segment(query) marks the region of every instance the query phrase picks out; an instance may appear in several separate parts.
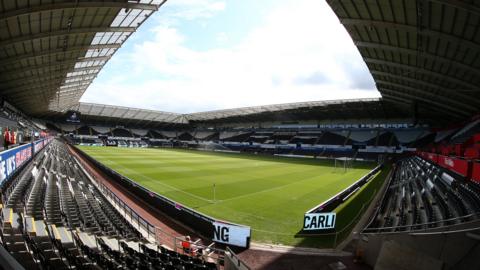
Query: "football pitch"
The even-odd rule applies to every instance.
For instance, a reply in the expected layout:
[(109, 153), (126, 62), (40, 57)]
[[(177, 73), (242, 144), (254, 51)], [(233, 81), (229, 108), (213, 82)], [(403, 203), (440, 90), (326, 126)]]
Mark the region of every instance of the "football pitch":
[(252, 230), (252, 241), (257, 242), (290, 245), (301, 245), (302, 239), (294, 237), (303, 227), (303, 215), (308, 210), (336, 194), (369, 172), (375, 165), (367, 163), (357, 163), (349, 171), (335, 170), (333, 161), (308, 159), (260, 156), (244, 154), (205, 152), (189, 150), (136, 148), (100, 147), (80, 146), (79, 148), (108, 167), (137, 182), (144, 187), (212, 217), (250, 226)]

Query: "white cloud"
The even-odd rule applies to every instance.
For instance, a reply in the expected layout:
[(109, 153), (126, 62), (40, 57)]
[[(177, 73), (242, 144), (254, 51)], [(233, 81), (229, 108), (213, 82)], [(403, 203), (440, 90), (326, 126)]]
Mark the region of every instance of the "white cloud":
[(224, 32), (221, 32), (216, 35), (216, 42), (220, 44), (223, 44), (229, 40), (229, 39), (228, 35)]
[[(379, 93), (374, 88), (373, 81), (363, 61), (345, 30), (328, 6), (325, 1), (311, 0), (293, 0), (269, 13), (263, 24), (254, 29), (237, 45), (231, 48), (215, 48), (208, 50), (196, 51), (188, 47), (187, 38), (176, 24), (165, 23), (154, 28), (152, 39), (137, 44), (128, 58), (131, 74), (158, 74), (159, 78), (152, 77), (136, 81), (114, 78), (107, 83), (93, 83), (82, 100), (86, 101), (155, 109), (182, 113), (247, 106), (304, 101), (337, 99), (344, 98), (378, 97)], [(226, 3), (219, 1), (207, 1), (207, 9), (196, 0), (176, 0), (180, 12), (182, 5), (191, 12), (182, 11), (187, 19), (204, 18), (224, 9)], [(213, 44), (218, 46), (218, 41), (229, 35), (228, 29), (224, 29), (224, 33), (219, 33)]]
[(179, 19), (182, 20), (193, 20), (209, 18), (222, 11), (226, 8), (226, 2), (223, 0), (201, 0), (203, 1), (195, 0), (176, 0), (172, 1), (169, 1), (165, 4), (169, 6), (170, 13), (164, 15), (171, 20)]

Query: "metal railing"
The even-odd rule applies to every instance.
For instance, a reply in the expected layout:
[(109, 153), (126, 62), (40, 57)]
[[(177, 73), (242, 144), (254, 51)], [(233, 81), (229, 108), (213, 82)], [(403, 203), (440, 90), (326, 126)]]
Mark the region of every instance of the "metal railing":
[[(444, 233), (449, 231), (452, 229), (456, 230), (460, 226), (464, 226), (473, 223), (480, 223), (480, 219), (477, 218), (480, 217), (480, 212), (470, 214), (458, 217), (431, 222), (422, 223), (407, 225), (371, 228), (367, 228), (362, 231), (362, 234), (372, 234), (379, 233), (386, 234), (423, 233), (427, 232), (432, 233)], [(457, 220), (460, 223), (456, 223)]]
[[(76, 158), (75, 159), (80, 167), (91, 181), (101, 193), (130, 224), (140, 232), (144, 238), (157, 245), (170, 247), (174, 252), (184, 253), (182, 246), (182, 242), (189, 242), (192, 247), (192, 251), (189, 255), (199, 257), (205, 261), (213, 262), (217, 264), (224, 258), (225, 250), (214, 248), (213, 244), (206, 246), (197, 242), (187, 241), (185, 236), (175, 236), (152, 224), (142, 217), (131, 208), (112, 191), (94, 176), (94, 175), (87, 166), (83, 166), (83, 161)], [(195, 251), (201, 251), (200, 255)]]
[(242, 260), (241, 261), (238, 257), (231, 249), (227, 247), (227, 249), (225, 253), (225, 270), (250, 270), (250, 266), (249, 268)]

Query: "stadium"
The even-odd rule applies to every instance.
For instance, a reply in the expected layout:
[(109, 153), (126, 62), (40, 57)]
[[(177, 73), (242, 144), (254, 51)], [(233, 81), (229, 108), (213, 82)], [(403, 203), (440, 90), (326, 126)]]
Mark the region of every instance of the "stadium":
[(383, 1), (326, 0), (327, 4), (348, 34), (373, 78), (380, 97), (296, 102), (180, 113), (79, 101), (99, 73), (113, 65), (118, 51), (131, 43), (155, 13), (165, 8), (166, 0), (0, 0), (0, 124), (2, 131), (0, 158), (0, 269), (161, 269), (165, 270), (334, 269), (480, 269), (480, 174), (480, 2), (471, 0), (397, 0)]

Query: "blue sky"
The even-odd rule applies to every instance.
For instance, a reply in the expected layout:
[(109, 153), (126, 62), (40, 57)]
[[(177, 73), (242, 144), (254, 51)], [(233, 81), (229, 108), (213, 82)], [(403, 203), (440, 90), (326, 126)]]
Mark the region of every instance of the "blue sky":
[(170, 0), (141, 26), (117, 52), (88, 89), (80, 101), (144, 108), (181, 113), (281, 103), (349, 98), (378, 97), (373, 80), (352, 41), (325, 1), (311, 0)]

